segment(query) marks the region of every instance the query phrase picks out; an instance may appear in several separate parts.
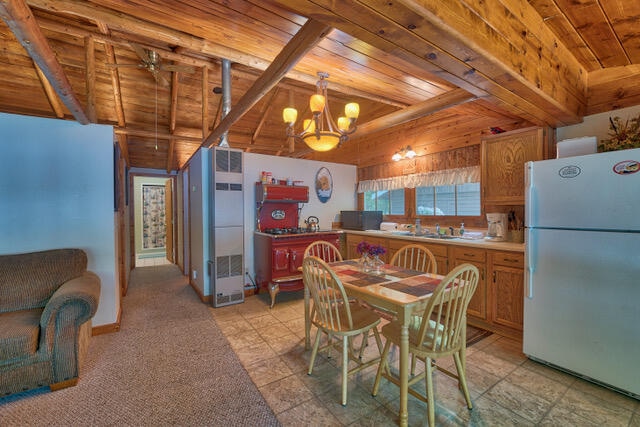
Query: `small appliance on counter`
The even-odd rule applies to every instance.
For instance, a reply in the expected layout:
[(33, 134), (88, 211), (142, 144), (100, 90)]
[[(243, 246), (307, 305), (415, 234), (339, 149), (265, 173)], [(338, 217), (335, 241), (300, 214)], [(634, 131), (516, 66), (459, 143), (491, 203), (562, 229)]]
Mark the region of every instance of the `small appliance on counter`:
[(363, 231), (366, 230), (378, 230), (382, 221), (382, 211), (346, 211), (342, 210), (341, 215), (342, 229), (359, 230)]
[(506, 241), (507, 223), (507, 214), (501, 213), (487, 213), (488, 230), (486, 235), (485, 240), (492, 241)]

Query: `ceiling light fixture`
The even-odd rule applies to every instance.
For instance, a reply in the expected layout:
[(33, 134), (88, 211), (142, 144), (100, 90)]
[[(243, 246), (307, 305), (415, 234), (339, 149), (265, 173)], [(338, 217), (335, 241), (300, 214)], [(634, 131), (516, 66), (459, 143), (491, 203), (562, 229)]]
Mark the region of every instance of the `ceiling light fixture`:
[(404, 159), (410, 159), (414, 158), (417, 154), (416, 153), (411, 147), (412, 146), (407, 146), (398, 151), (392, 156), (392, 160), (394, 161), (398, 161)]
[(283, 110), (283, 118), (287, 126), (287, 137), (292, 137), (297, 141), (302, 141), (315, 151), (328, 151), (343, 144), (356, 129), (355, 123), (359, 114), (359, 105), (355, 103), (348, 103), (345, 107), (345, 116), (338, 118), (337, 125), (332, 119), (328, 105), (327, 85), (328, 72), (318, 72), (319, 79), (316, 84), (317, 93), (311, 96), (309, 103), (313, 118), (304, 120), (302, 133), (295, 133), (294, 126), (298, 113), (295, 108), (288, 107)]

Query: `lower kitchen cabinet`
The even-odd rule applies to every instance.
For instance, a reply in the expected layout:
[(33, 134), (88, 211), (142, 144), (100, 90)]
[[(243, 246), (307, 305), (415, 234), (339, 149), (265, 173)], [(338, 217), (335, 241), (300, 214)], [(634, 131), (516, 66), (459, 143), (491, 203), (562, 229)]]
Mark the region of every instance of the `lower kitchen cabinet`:
[(490, 277), (490, 303), (491, 307), (490, 312), (491, 316), (490, 321), (495, 324), (522, 331), (523, 327), (524, 278), (524, 257), (523, 253), (490, 251), (489, 255)]
[(384, 262), (389, 262), (391, 256), (389, 253), (389, 240), (385, 238), (365, 236), (354, 234), (347, 234), (346, 240), (347, 248), (347, 255), (348, 259), (355, 259), (360, 258), (360, 254), (358, 253), (357, 248), (358, 244), (365, 241), (371, 245), (379, 245), (385, 248), (387, 251), (384, 255), (380, 257)]
[(457, 266), (466, 263), (472, 264), (478, 268), (480, 274), (476, 290), (469, 304), (467, 311), (468, 315), (476, 317), (483, 320), (487, 320), (487, 310), (486, 273), (486, 250), (482, 249), (478, 249), (461, 246), (450, 246), (450, 257), (452, 261), (452, 269)]
[(389, 262), (394, 254), (401, 248), (409, 244), (418, 244), (425, 247), (427, 249), (433, 254), (436, 260), (437, 268), (437, 273), (444, 275), (448, 273), (448, 252), (447, 245), (441, 244), (435, 244), (423, 242), (418, 242), (401, 239), (389, 239), (388, 248), (388, 252), (387, 257)]

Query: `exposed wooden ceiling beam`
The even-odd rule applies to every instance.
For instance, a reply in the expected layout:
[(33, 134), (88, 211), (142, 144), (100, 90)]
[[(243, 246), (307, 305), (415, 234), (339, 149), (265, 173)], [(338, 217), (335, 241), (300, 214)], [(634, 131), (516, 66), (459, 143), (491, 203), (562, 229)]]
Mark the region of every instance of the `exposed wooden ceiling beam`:
[(213, 131), (202, 143), (201, 147), (209, 147), (216, 143), (219, 138), (241, 117), (285, 76), (288, 71), (310, 50), (330, 31), (330, 27), (313, 20), (309, 20), (305, 24), (277, 56), (261, 76), (253, 84)]
[(0, 15), (22, 45), (42, 71), (64, 104), (79, 123), (87, 125), (90, 121), (74, 93), (71, 85), (67, 78), (61, 65), (57, 60), (55, 54), (49, 45), (46, 38), (41, 31), (32, 12), (23, 0), (0, 0)]
[(462, 89), (456, 89), (417, 104), (365, 123), (358, 127), (356, 136), (360, 138), (385, 129), (411, 121), (457, 105), (477, 99), (475, 96)]
[[(100, 6), (81, 0), (57, 0), (53, 3), (49, 0), (26, 0), (29, 5), (55, 13), (65, 13), (85, 18), (93, 21), (98, 20), (105, 23), (112, 29), (158, 41), (174, 46), (179, 46), (184, 53), (188, 50), (217, 58), (223, 58), (228, 59), (232, 62), (263, 71), (267, 69), (271, 64), (269, 60), (247, 54), (217, 43), (177, 31), (165, 26), (134, 18)], [(408, 105), (375, 93), (366, 92), (332, 80), (331, 89), (349, 96), (355, 96), (404, 109)], [(167, 52), (163, 49), (162, 54), (163, 58), (183, 62), (190, 65), (199, 66), (206, 66), (206, 61), (185, 55)], [(317, 80), (317, 74), (308, 74), (291, 69), (286, 74), (287, 78), (314, 86)], [(43, 27), (62, 32), (69, 32), (83, 36), (81, 29), (72, 28), (53, 22), (43, 21)], [(96, 41), (109, 42), (114, 45), (131, 43), (123, 38), (101, 38), (96, 35)]]
[(85, 80), (87, 104), (86, 107), (88, 117), (91, 123), (97, 123), (96, 104), (96, 99), (95, 80), (96, 76), (95, 69), (95, 46), (94, 39), (90, 36), (84, 38), (85, 46)]
[(276, 97), (278, 93), (278, 87), (272, 93), (269, 98), (263, 105), (263, 107), (261, 111), (261, 115), (260, 120), (253, 133), (251, 139), (251, 145), (255, 144), (255, 142), (267, 118), (270, 111), (273, 106), (273, 101)]
[[(361, 0), (338, 2), (327, 0), (275, 0), (285, 7), (339, 29), (381, 50), (395, 55), (413, 64), (418, 65), (479, 97), (485, 97), (497, 105), (534, 123), (558, 126), (580, 122), (586, 110), (586, 71), (544, 25), (539, 15), (525, 2), (517, 0), (488, 0), (484, 2), (461, 2), (457, 0), (403, 0), (392, 2), (373, 2)], [(505, 13), (488, 13), (500, 9)]]
[(60, 119), (64, 117), (64, 111), (59, 99), (56, 94), (54, 89), (38, 65), (34, 61), (33, 64), (39, 79), (43, 87), (48, 100), (53, 110), (56, 117)]

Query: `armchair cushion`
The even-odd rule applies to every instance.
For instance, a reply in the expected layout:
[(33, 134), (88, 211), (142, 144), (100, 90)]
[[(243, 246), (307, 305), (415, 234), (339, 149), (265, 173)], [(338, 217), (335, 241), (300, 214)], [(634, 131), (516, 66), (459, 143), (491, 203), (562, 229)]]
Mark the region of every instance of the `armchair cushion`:
[(42, 309), (32, 309), (6, 313), (0, 313), (0, 360), (5, 360), (21, 358), (32, 356), (36, 353), (38, 346), (38, 341), (40, 329), (39, 325)]

